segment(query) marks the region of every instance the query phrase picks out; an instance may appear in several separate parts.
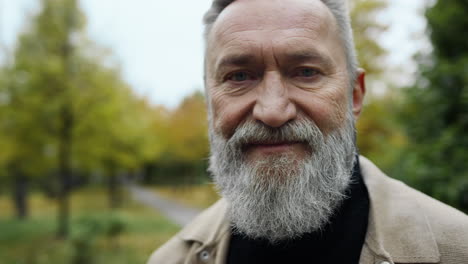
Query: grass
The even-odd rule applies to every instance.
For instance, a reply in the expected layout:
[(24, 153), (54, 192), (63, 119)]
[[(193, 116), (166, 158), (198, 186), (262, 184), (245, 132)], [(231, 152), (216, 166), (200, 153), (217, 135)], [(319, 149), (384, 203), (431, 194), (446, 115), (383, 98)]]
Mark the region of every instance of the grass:
[(208, 183), (210, 184), (196, 185), (170, 186), (147, 187), (162, 196), (169, 199), (177, 201), (185, 205), (195, 208), (203, 209), (208, 207), (217, 201), (220, 197), (212, 183)]
[[(70, 240), (60, 240), (55, 238), (56, 220), (56, 203), (37, 192), (30, 196), (30, 216), (27, 220), (21, 221), (15, 219), (13, 210), (9, 197), (0, 196), (0, 263), (15, 264), (41, 264), (45, 263), (74, 264), (111, 263), (115, 264), (132, 263), (145, 263), (152, 251), (160, 246), (178, 231), (179, 227), (169, 221), (151, 209), (138, 204), (126, 198), (123, 207), (114, 211), (108, 209), (106, 193), (98, 188), (76, 191), (71, 198), (72, 215)], [(120, 226), (117, 224), (123, 224), (124, 229), (120, 235), (113, 237), (105, 233), (112, 229), (103, 229), (104, 226), (111, 227)]]

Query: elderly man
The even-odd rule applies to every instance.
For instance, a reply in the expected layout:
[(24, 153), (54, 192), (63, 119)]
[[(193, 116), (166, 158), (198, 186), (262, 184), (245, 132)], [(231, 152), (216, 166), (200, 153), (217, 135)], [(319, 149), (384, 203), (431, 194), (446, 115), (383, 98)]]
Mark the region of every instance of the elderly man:
[(428, 197), (386, 176), (368, 160), (356, 154), (354, 124), (361, 111), (365, 89), (364, 72), (358, 69), (345, 0), (215, 0), (205, 16), (206, 31), (205, 82), (209, 113), (211, 154), (210, 170), (223, 198), (203, 213), (151, 256), (149, 264), (196, 263), (257, 263), (468, 263), (468, 217), (462, 213)]

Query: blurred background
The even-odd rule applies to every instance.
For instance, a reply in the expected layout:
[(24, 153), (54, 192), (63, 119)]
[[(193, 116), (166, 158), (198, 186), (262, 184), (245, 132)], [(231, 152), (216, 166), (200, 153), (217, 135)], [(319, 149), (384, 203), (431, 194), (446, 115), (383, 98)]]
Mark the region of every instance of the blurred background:
[[(211, 0), (186, 1), (100, 0), (0, 0), (0, 263), (30, 264), (43, 263), (144, 263), (152, 251), (177, 232), (192, 215), (216, 201), (218, 196), (206, 171), (208, 153), (207, 123), (202, 80), (203, 46), (201, 19)], [(421, 0), (350, 0), (351, 14), (361, 66), (367, 70), (367, 99), (365, 109), (358, 123), (358, 143), (360, 151), (391, 176), (467, 213), (468, 209), (468, 19), (468, 2), (464, 0), (427, 1)]]

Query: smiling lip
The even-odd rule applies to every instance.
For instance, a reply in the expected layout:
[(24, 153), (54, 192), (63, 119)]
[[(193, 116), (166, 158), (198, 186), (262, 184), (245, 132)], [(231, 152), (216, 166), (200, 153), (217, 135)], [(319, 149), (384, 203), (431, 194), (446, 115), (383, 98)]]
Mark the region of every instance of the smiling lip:
[(254, 143), (250, 144), (247, 146), (247, 150), (252, 151), (258, 151), (265, 154), (271, 154), (283, 152), (290, 151), (297, 145), (302, 144), (301, 142), (279, 142), (275, 143)]

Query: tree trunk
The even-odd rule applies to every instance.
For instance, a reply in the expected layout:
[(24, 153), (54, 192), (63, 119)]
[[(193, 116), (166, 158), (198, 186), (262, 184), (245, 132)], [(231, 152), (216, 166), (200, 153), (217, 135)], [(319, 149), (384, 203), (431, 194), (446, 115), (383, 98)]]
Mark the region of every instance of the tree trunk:
[(59, 140), (59, 182), (58, 201), (59, 205), (58, 220), (59, 225), (57, 235), (60, 238), (66, 238), (69, 233), (69, 197), (71, 178), (71, 165), (70, 167), (71, 159), (72, 138), (73, 116), (69, 105), (64, 105), (62, 109), (60, 117), (61, 119), (61, 127)]
[(59, 207), (58, 220), (58, 225), (59, 223), (57, 234), (59, 238), (67, 238), (69, 234), (69, 221), (70, 217), (69, 200), (69, 196), (71, 184), (71, 175), (72, 141), (73, 143), (72, 133), (75, 122), (75, 118), (72, 105), (72, 99), (70, 91), (72, 88), (71, 83), (73, 83), (73, 73), (72, 60), (73, 47), (70, 41), (70, 35), (72, 32), (75, 21), (74, 19), (76, 14), (69, 12), (65, 16), (65, 22), (67, 33), (66, 37), (63, 41), (62, 57), (65, 69), (64, 68), (65, 79), (61, 96), (62, 99), (59, 117), (60, 126), (58, 135), (59, 143), (59, 184), (60, 186), (58, 194)]
[(28, 214), (28, 205), (27, 201), (28, 187), (28, 178), (20, 173), (17, 174), (13, 176), (15, 177), (14, 181), (14, 195), (13, 193), (14, 202), (16, 210), (17, 218), (23, 220), (27, 218)]

